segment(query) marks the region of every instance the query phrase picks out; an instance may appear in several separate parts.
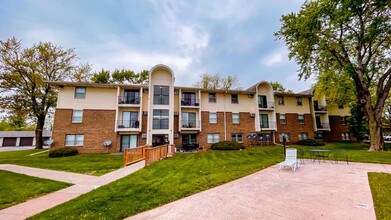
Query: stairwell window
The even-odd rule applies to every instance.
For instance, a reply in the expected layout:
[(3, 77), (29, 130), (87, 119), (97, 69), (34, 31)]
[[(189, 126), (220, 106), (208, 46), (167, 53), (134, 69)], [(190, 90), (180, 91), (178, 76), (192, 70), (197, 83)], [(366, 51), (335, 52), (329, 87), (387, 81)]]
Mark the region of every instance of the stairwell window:
[(168, 129), (169, 127), (169, 110), (165, 110), (155, 109), (153, 111), (153, 129)]
[(280, 124), (286, 124), (286, 115), (284, 114), (280, 114)]
[(154, 98), (153, 102), (154, 104), (165, 105), (169, 105), (169, 86), (154, 85)]
[(298, 116), (298, 120), (299, 124), (304, 124), (305, 120), (304, 122), (304, 115), (300, 114)]
[(239, 124), (240, 120), (239, 117), (239, 113), (232, 113), (232, 123), (235, 124)]
[(66, 135), (66, 141), (65, 146), (83, 146), (84, 139), (84, 135), (80, 134), (70, 134)]
[(217, 113), (213, 112), (209, 112), (209, 123), (212, 124), (216, 124), (217, 122)]
[(209, 133), (211, 134), (207, 134), (207, 143), (216, 143), (220, 141), (220, 134), (218, 133)]
[(86, 87), (76, 87), (75, 90), (75, 94), (74, 98), (79, 99), (85, 99), (86, 91)]
[(80, 123), (82, 122), (83, 114), (83, 110), (73, 110), (72, 115), (72, 123)]
[(341, 119), (341, 123), (342, 125), (346, 125), (346, 117), (342, 116)]

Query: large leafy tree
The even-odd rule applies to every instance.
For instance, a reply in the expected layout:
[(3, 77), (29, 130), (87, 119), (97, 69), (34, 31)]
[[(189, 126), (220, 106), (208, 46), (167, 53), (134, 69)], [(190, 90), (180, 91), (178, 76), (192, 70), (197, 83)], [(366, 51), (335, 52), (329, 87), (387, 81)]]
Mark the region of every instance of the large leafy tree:
[(293, 91), (286, 88), (280, 83), (276, 81), (275, 82), (271, 81), (270, 83), (274, 91), (281, 92), (289, 93), (293, 93)]
[(289, 56), (294, 59), (300, 65), (299, 76), (303, 78), (307, 78), (314, 74), (318, 76), (332, 72), (343, 78), (348, 77), (354, 84), (356, 97), (365, 113), (369, 126), (371, 145), (369, 150), (374, 151), (386, 150), (382, 134), (382, 124), (381, 119), (383, 108), (391, 86), (391, 70), (390, 66), (391, 42), (391, 12), (389, 0), (316, 0), (314, 1), (306, 1), (298, 13), (292, 13), (282, 16), (282, 27), (276, 34), (277, 38), (284, 39), (290, 51)]
[(140, 84), (144, 85), (148, 84), (149, 80), (149, 71), (145, 70), (142, 71), (138, 73), (133, 72), (132, 70), (128, 70), (122, 69), (121, 70), (115, 69), (112, 73), (111, 71), (102, 69), (101, 71), (97, 72), (94, 73), (91, 79), (93, 82), (98, 83), (119, 83)]
[(77, 81), (86, 79), (90, 68), (88, 64), (84, 65), (80, 65), (76, 64), (77, 57), (73, 49), (64, 50), (64, 49), (51, 43), (45, 42), (36, 44), (28, 48), (22, 48), (21, 42), (15, 38), (12, 38), (4, 41), (0, 40), (0, 88), (1, 92), (0, 101), (1, 107), (10, 111), (19, 109), (23, 112), (27, 112), (29, 117), (35, 118), (36, 124), (36, 149), (42, 148), (42, 132), (44, 127), (45, 119), (49, 111), (55, 106), (57, 99), (57, 92), (44, 81), (59, 81), (68, 80)]
[(232, 89), (240, 89), (240, 83), (239, 78), (235, 75), (228, 75), (224, 77), (223, 77), (219, 74), (201, 74), (200, 77), (199, 81), (196, 82), (193, 86), (198, 88), (211, 89), (223, 89), (227, 90)]

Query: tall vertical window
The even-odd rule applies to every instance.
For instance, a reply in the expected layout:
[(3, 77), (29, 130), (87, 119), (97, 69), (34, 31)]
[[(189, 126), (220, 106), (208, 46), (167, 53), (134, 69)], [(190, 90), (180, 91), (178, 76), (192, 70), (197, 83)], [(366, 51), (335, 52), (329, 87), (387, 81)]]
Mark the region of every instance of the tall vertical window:
[(153, 103), (155, 104), (164, 105), (168, 105), (169, 103), (169, 86), (154, 85), (154, 98)]
[(278, 104), (279, 105), (284, 105), (284, 97), (282, 96), (277, 96)]
[(182, 112), (182, 128), (196, 128), (197, 124), (196, 121), (196, 112)]
[(302, 102), (302, 97), (296, 97), (297, 106), (302, 106), (303, 105)]
[(130, 148), (136, 148), (137, 146), (137, 135), (122, 135), (121, 138), (121, 151), (122, 153), (125, 149)]
[(82, 122), (83, 114), (83, 110), (73, 110), (72, 115), (72, 122), (75, 123), (80, 123)]
[(341, 119), (341, 123), (342, 125), (346, 125), (346, 117), (342, 116)]
[(217, 123), (217, 113), (215, 113), (209, 112), (209, 123)]
[(239, 143), (243, 143), (243, 134), (241, 133), (231, 133), (231, 141), (237, 142)]
[(286, 118), (285, 114), (280, 114), (280, 124), (286, 124)]
[(239, 124), (240, 123), (239, 114), (240, 113), (232, 113), (232, 123), (235, 124)]
[(138, 119), (138, 112), (134, 111), (126, 111), (122, 112), (122, 121), (117, 122), (119, 123), (118, 125), (125, 128), (138, 128), (139, 124)]
[(267, 103), (267, 101), (266, 96), (260, 95), (258, 97), (258, 104), (259, 108), (268, 108)]
[(269, 126), (268, 115), (266, 114), (261, 114), (259, 115), (260, 117), (260, 128), (269, 128)]
[(220, 134), (218, 133), (210, 133), (212, 134), (207, 134), (207, 143), (216, 143), (220, 141)]
[(238, 98), (238, 94), (231, 94), (231, 103), (234, 104), (238, 104), (239, 102)]
[(300, 114), (298, 116), (298, 120), (299, 124), (304, 124), (304, 115)]
[(84, 99), (86, 94), (86, 87), (76, 87), (75, 90), (75, 96), (73, 96), (77, 99)]
[(153, 111), (153, 129), (168, 129), (169, 127), (169, 110), (165, 110), (155, 109)]
[(85, 135), (79, 134), (77, 135), (73, 134), (70, 134), (66, 135), (66, 141), (65, 146), (83, 146), (84, 136)]
[(279, 138), (280, 142), (283, 142), (283, 138), (285, 137), (286, 142), (290, 142), (290, 134), (287, 132), (282, 132), (280, 133), (279, 134)]
[(216, 93), (209, 93), (208, 96), (209, 103), (216, 103)]

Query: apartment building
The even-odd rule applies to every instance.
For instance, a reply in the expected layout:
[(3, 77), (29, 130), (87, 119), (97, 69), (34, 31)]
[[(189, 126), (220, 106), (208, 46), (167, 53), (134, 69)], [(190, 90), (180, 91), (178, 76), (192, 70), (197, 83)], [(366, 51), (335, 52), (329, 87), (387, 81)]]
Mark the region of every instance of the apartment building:
[[(281, 142), (284, 135), (288, 143), (295, 143), (302, 139), (314, 138), (326, 141), (339, 141), (351, 139), (346, 125), (349, 114), (348, 109), (335, 108), (331, 106), (326, 106), (326, 100), (313, 100), (313, 92), (309, 90), (301, 93), (280, 93), (274, 92), (271, 85), (266, 81), (262, 81), (245, 90), (233, 90), (205, 89), (175, 86), (175, 76), (170, 67), (163, 65), (157, 65), (150, 70), (150, 80), (149, 85), (105, 84), (66, 82), (47, 82), (53, 86), (58, 87), (59, 91), (52, 136), (54, 141), (52, 147), (73, 146), (77, 147), (80, 152), (120, 152), (127, 148), (131, 148), (146, 144), (157, 145), (164, 143), (172, 143), (185, 150), (206, 150), (214, 143), (225, 140), (237, 141), (247, 146), (254, 144), (270, 145)], [(112, 144), (105, 147), (104, 142)]]

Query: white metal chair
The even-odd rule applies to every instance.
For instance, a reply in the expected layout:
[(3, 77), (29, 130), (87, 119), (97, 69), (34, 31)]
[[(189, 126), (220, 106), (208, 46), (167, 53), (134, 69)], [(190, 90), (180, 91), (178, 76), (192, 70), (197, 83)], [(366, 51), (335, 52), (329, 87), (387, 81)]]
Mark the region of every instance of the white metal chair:
[(287, 149), (286, 150), (286, 156), (285, 161), (282, 162), (278, 164), (278, 170), (282, 170), (280, 169), (286, 166), (290, 166), (294, 172), (298, 166), (297, 155), (297, 149), (295, 148), (289, 148)]

